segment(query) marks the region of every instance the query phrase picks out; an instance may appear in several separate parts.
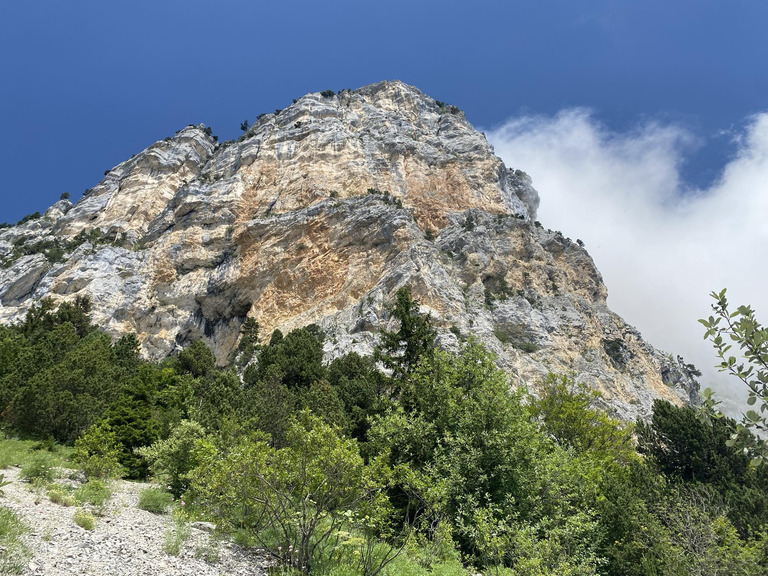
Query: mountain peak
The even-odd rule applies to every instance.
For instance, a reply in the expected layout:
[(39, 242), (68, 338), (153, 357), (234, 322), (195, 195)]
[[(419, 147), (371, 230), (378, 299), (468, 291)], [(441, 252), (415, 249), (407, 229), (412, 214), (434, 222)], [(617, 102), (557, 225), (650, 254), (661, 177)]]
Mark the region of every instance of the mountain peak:
[(453, 347), (472, 334), (498, 355), (499, 363), (521, 384), (533, 384), (550, 370), (577, 373), (607, 396), (627, 418), (649, 411), (652, 397), (685, 398), (691, 385), (674, 363), (650, 346), (606, 306), (603, 280), (583, 247), (535, 223), (539, 197), (525, 173), (507, 168), (459, 110), (399, 81), (386, 81), (353, 90), (313, 92), (284, 109), (260, 116), (237, 141), (217, 142), (207, 127), (190, 125), (104, 173), (104, 178), (74, 206), (59, 202), (41, 218), (0, 231), (0, 321), (16, 321), (42, 297), (64, 300), (87, 294), (92, 300), (95, 320), (114, 335), (136, 332), (146, 355), (159, 358), (198, 338), (204, 338), (222, 363), (229, 357), (246, 317), (258, 321), (265, 335), (276, 327), (284, 331), (315, 322), (327, 332), (326, 353), (331, 357), (352, 350), (370, 352), (380, 329), (390, 326), (388, 303), (398, 288), (408, 284), (435, 319), (443, 346)]

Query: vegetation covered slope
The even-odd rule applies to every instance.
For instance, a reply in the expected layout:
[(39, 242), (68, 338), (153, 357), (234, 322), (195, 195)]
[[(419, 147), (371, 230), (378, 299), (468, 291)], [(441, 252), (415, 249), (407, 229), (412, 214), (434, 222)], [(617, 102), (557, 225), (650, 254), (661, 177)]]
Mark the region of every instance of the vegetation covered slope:
[(550, 375), (542, 384), (539, 398), (515, 391), (484, 348), (470, 339), (454, 354), (437, 348), (430, 317), (419, 314), (419, 305), (404, 288), (390, 306), (398, 329), (385, 334), (373, 358), (350, 353), (324, 365), (321, 330), (312, 325), (283, 334), (276, 330), (261, 344), (256, 323), (245, 323), (241, 343), (226, 369), (216, 368), (212, 352), (200, 341), (162, 363), (141, 361), (131, 335), (113, 342), (90, 323), (87, 299), (55, 308), (45, 301), (33, 308), (22, 323), (0, 329), (0, 395), (3, 425), (11, 432), (75, 444), (77, 459), (92, 476), (122, 473), (137, 479), (152, 474), (190, 509), (273, 556), (283, 570), (315, 574), (462, 573), (469, 568), (487, 573), (537, 575), (764, 574), (768, 568), (768, 543), (766, 539), (768, 474), (726, 443), (733, 423), (721, 418), (713, 427), (701, 422), (692, 410), (657, 401), (652, 422), (632, 426), (615, 421), (595, 407), (596, 396), (563, 376)]

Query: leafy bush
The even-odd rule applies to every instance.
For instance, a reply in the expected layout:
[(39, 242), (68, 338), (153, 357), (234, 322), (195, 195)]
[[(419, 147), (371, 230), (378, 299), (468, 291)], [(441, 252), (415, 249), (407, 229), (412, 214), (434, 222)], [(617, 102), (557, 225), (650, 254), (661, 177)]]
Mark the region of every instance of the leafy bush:
[(163, 490), (156, 488), (146, 488), (140, 492), (139, 496), (138, 507), (144, 510), (157, 514), (165, 514), (173, 502), (173, 495)]
[[(234, 528), (250, 527), (259, 544), (305, 573), (334, 545), (334, 538), (340, 528), (350, 521), (350, 515), (377, 494), (381, 494), (385, 486), (370, 478), (354, 441), (340, 437), (336, 430), (305, 410), (292, 422), (288, 434), (288, 447), (280, 449), (271, 448), (263, 435), (244, 438), (235, 446), (219, 447), (209, 441), (200, 443), (200, 465), (191, 475), (194, 479), (190, 493), (198, 503)], [(290, 548), (294, 552), (288, 560), (284, 555)], [(372, 514), (375, 507), (366, 506)]]
[(115, 434), (105, 421), (92, 426), (79, 438), (75, 442), (75, 453), (73, 459), (80, 466), (88, 478), (114, 478), (122, 476), (122, 468), (119, 461), (120, 449)]
[[(741, 305), (731, 312), (725, 289), (709, 294), (716, 301), (712, 306), (714, 316), (698, 321), (706, 328), (705, 337), (711, 341), (719, 359), (718, 369), (733, 376), (744, 384), (748, 390), (747, 405), (757, 406), (759, 410), (749, 409), (731, 435), (729, 445), (745, 449), (753, 458), (753, 464), (758, 465), (768, 463), (768, 439), (764, 436), (768, 426), (768, 335), (768, 329), (758, 321), (754, 310), (749, 305)], [(723, 415), (716, 410), (717, 404), (710, 389), (706, 389), (703, 395), (705, 411), (701, 414), (706, 418), (717, 418)], [(733, 345), (737, 345), (740, 351), (738, 357), (729, 354)]]
[(602, 395), (584, 384), (575, 382), (567, 376), (560, 376), (550, 373), (539, 385), (539, 398), (529, 398), (528, 408), (534, 418), (540, 422), (543, 430), (561, 446), (594, 459), (612, 462), (627, 463), (637, 458), (631, 442), (633, 427), (610, 417), (598, 407)]
[(180, 423), (171, 433), (167, 439), (159, 441), (149, 447), (139, 449), (140, 453), (150, 462), (150, 468), (162, 483), (167, 484), (172, 495), (179, 497), (187, 490), (189, 481), (188, 475), (198, 464), (195, 449), (198, 442), (206, 437), (206, 433), (204, 429), (199, 423), (186, 420)]

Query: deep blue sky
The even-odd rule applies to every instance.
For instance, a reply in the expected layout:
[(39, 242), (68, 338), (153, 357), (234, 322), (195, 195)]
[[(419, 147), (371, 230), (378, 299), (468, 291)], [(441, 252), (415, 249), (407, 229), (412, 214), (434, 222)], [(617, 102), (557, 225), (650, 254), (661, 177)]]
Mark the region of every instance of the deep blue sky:
[(476, 126), (488, 128), (521, 113), (553, 114), (565, 107), (587, 106), (612, 130), (625, 131), (650, 120), (682, 124), (698, 136), (700, 148), (689, 156), (684, 175), (694, 185), (704, 185), (717, 175), (734, 148), (729, 137), (717, 134), (743, 124), (747, 116), (768, 108), (768, 43), (764, 29), (768, 20), (768, 3), (763, 0), (675, 0), (599, 1), (595, 0), (453, 1), (300, 1), (286, 2), (165, 0), (143, 1), (6, 1), (0, 6), (0, 221), (11, 222), (50, 205), (66, 190), (75, 199), (101, 179), (103, 171), (189, 123), (207, 123), (223, 141), (238, 136), (240, 121), (289, 105), (294, 98), (312, 91), (357, 87), (384, 79), (402, 79), (436, 98), (459, 106)]

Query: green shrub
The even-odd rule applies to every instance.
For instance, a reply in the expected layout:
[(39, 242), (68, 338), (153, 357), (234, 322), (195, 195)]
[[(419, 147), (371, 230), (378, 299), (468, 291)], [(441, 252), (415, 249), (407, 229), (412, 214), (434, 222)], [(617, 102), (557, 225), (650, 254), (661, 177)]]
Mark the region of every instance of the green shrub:
[(79, 526), (89, 531), (93, 530), (95, 527), (95, 517), (81, 509), (78, 509), (75, 513), (73, 517), (74, 522)]
[(495, 328), (493, 332), (496, 338), (504, 344), (509, 344), (522, 351), (528, 353), (536, 352), (540, 347), (535, 343), (522, 325), (500, 325)]
[(75, 442), (75, 453), (73, 458), (76, 463), (82, 467), (84, 473), (90, 478), (113, 478), (121, 476), (122, 468), (119, 462), (120, 450), (114, 433), (105, 421), (92, 426), (79, 438)]
[[(195, 471), (191, 493), (199, 504), (214, 513), (232, 528), (249, 525), (260, 546), (269, 549), (284, 561), (308, 574), (313, 563), (322, 559), (335, 544), (339, 527), (352, 520), (354, 510), (364, 506), (367, 514), (366, 520), (371, 523), (384, 516), (378, 509), (382, 504), (376, 499), (384, 487), (375, 479), (368, 476), (354, 440), (341, 437), (336, 430), (305, 409), (292, 421), (288, 433), (288, 447), (278, 450), (271, 448), (263, 434), (241, 439), (238, 444), (221, 450), (211, 442), (200, 442), (201, 463)], [(286, 554), (290, 547), (293, 553), (289, 559)]]
[(178, 424), (173, 430), (168, 438), (155, 443), (151, 446), (138, 449), (138, 453), (145, 457), (150, 463), (150, 467), (153, 472), (160, 480), (168, 485), (170, 493), (179, 498), (188, 488), (188, 481), (187, 474), (198, 464), (193, 450), (198, 440), (205, 438), (206, 433), (203, 427), (196, 422), (185, 420)]
[(173, 495), (163, 490), (156, 488), (147, 488), (142, 490), (139, 496), (138, 507), (144, 510), (157, 514), (164, 514), (172, 504), (173, 500)]

